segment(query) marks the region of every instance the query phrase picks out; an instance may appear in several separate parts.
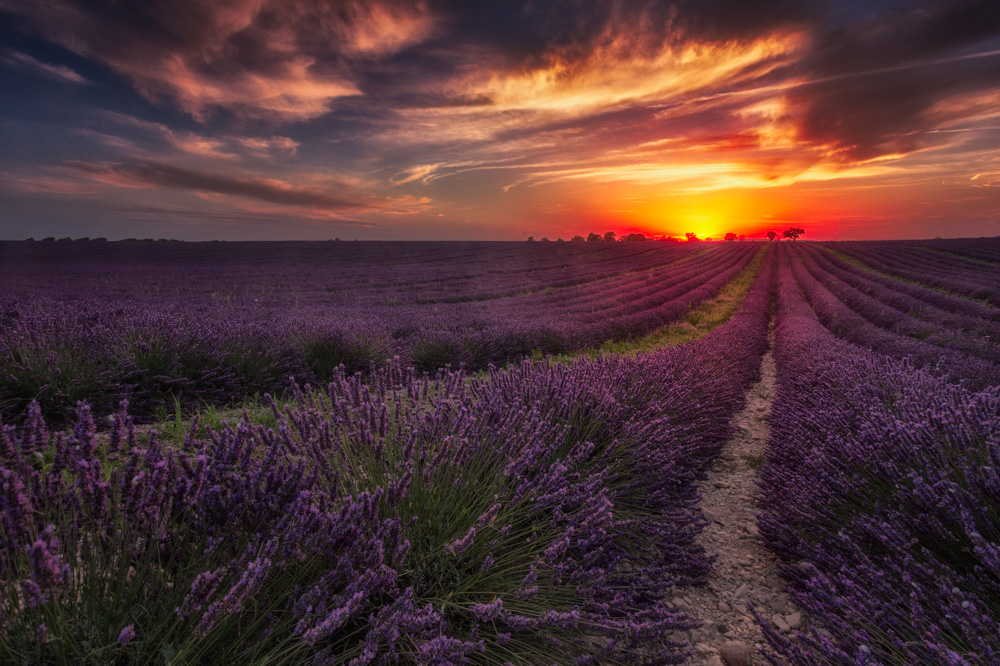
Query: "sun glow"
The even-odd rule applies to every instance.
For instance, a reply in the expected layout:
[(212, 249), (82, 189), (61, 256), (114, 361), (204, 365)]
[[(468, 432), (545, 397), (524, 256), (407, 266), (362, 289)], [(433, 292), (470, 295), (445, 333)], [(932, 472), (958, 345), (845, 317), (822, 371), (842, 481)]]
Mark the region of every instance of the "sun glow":
[(742, 193), (728, 192), (720, 192), (708, 194), (662, 197), (644, 202), (632, 208), (636, 223), (640, 226), (658, 230), (657, 233), (683, 238), (686, 233), (695, 233), (701, 240), (707, 237), (720, 238), (729, 232), (750, 235), (765, 223), (764, 219), (770, 211), (766, 210), (761, 202), (750, 199)]

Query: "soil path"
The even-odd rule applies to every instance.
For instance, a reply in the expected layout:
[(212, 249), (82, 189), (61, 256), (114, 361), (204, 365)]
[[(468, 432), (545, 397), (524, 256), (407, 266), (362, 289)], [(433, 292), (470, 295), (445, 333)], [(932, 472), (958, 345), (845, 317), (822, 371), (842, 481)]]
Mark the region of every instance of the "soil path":
[(745, 409), (733, 417), (735, 435), (726, 445), (701, 486), (703, 514), (712, 522), (701, 535), (701, 542), (708, 552), (717, 556), (707, 585), (678, 588), (671, 602), (690, 613), (704, 624), (700, 628), (675, 637), (689, 642), (695, 652), (692, 664), (717, 666), (731, 663), (720, 658), (720, 650), (725, 643), (735, 641), (744, 644), (753, 655), (753, 663), (764, 662), (756, 651), (766, 645), (755, 620), (747, 608), (747, 602), (752, 601), (759, 612), (786, 633), (800, 625), (802, 616), (784, 591), (784, 583), (778, 574), (776, 558), (761, 542), (755, 522), (756, 470), (763, 461), (764, 448), (769, 434), (768, 418), (775, 387), (776, 369), (772, 353), (769, 349), (762, 361), (761, 380), (748, 390)]

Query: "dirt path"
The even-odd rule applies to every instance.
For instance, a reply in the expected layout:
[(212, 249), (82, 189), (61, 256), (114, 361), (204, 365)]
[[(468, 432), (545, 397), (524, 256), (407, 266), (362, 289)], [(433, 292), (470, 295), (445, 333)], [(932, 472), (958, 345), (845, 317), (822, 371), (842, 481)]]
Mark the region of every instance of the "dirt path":
[[(758, 647), (766, 646), (755, 620), (747, 609), (747, 602), (752, 601), (759, 612), (784, 632), (798, 627), (802, 617), (784, 591), (784, 583), (778, 575), (775, 556), (760, 541), (755, 521), (756, 470), (763, 461), (764, 447), (769, 433), (768, 418), (775, 386), (776, 372), (774, 359), (770, 349), (763, 358), (760, 381), (748, 390), (746, 409), (734, 416), (735, 435), (726, 445), (701, 487), (703, 513), (712, 523), (700, 537), (705, 550), (718, 555), (706, 586), (678, 588), (672, 603), (688, 611), (703, 622), (703, 627), (682, 635), (693, 647), (695, 654), (692, 664), (742, 666), (750, 662), (732, 656), (733, 642), (739, 642), (753, 654), (753, 664), (764, 661), (756, 653)], [(722, 647), (730, 643), (721, 656)]]

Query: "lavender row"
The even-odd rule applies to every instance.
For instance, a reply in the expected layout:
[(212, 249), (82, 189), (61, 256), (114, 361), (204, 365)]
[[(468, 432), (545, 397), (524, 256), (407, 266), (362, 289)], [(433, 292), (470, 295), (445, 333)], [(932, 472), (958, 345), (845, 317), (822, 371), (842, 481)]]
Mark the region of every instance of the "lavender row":
[(1000, 275), (1000, 265), (993, 262), (976, 260), (956, 254), (939, 251), (929, 247), (907, 243), (881, 242), (870, 244), (869, 251), (876, 255), (883, 255), (889, 260), (911, 269), (927, 271), (934, 274), (949, 275), (956, 277), (968, 277), (974, 280), (981, 278), (991, 278), (995, 281)]
[[(366, 370), (394, 358), (430, 371), (447, 365), (479, 368), (511, 362), (534, 352), (559, 353), (643, 334), (673, 319), (715, 293), (749, 264), (760, 245), (747, 244), (736, 247), (718, 246), (657, 268), (622, 271), (619, 275), (568, 288), (486, 301), (421, 305), (381, 303), (357, 288), (355, 305), (317, 300), (295, 306), (278, 299), (273, 303), (207, 301), (184, 292), (166, 297), (153, 281), (132, 280), (128, 298), (121, 297), (121, 283), (131, 277), (125, 266), (113, 267), (104, 277), (115, 285), (112, 297), (98, 290), (88, 291), (86, 282), (57, 289), (52, 283), (63, 278), (50, 270), (35, 295), (28, 291), (0, 302), (0, 414), (22, 414), (30, 400), (37, 400), (51, 417), (66, 416), (77, 400), (88, 400), (98, 411), (110, 411), (122, 399), (130, 399), (134, 414), (142, 416), (173, 409), (173, 401), (227, 403), (257, 392), (282, 390), (291, 375), (302, 381), (325, 381), (341, 363), (350, 372)], [(307, 263), (287, 270), (285, 291), (318, 279), (319, 266)], [(216, 280), (232, 280), (232, 256), (215, 275)], [(67, 270), (86, 272), (80, 262)], [(303, 298), (316, 294), (303, 288)]]
[(474, 378), (451, 371), (432, 379), (392, 363), (365, 379), (337, 373), (325, 391), (300, 390), (292, 404), (274, 407), (269, 428), (244, 421), (212, 431), (196, 427), (176, 445), (139, 441), (126, 411), (116, 414), (110, 434), (98, 437), (89, 408), (81, 405), (72, 431), (50, 434), (36, 405), (27, 424), (0, 430), (0, 628), (4, 661), (99, 663), (206, 662), (360, 664), (572, 663), (585, 664), (683, 664), (691, 650), (669, 637), (697, 623), (664, 603), (674, 585), (703, 583), (711, 562), (694, 540), (703, 525), (694, 484), (729, 435), (729, 418), (755, 377), (765, 345), (774, 266), (769, 259), (736, 316), (704, 338), (688, 345), (638, 356), (605, 356), (564, 365), (526, 362)]
[(772, 647), (792, 664), (994, 664), (1000, 661), (1000, 412), (1000, 388), (970, 391), (900, 360), (876, 354), (833, 337), (815, 317), (786, 262), (778, 265), (778, 303), (775, 351), (779, 369), (771, 437), (761, 474), (762, 510), (758, 524), (767, 543), (784, 561), (783, 571), (796, 602), (805, 609), (812, 626), (790, 640), (761, 623)]
[(921, 315), (929, 315), (946, 324), (992, 336), (1000, 321), (1000, 309), (975, 300), (924, 287), (884, 275), (848, 262), (827, 244), (819, 244), (824, 251), (822, 257), (838, 272), (834, 273), (843, 279), (854, 280), (853, 284), (871, 293), (878, 293), (889, 298), (896, 298), (895, 294), (900, 294), (915, 300), (910, 307)]
[(920, 247), (912, 247), (891, 242), (873, 243), (842, 242), (829, 244), (835, 249), (844, 253), (876, 270), (930, 287), (944, 289), (960, 295), (984, 301), (995, 306), (1000, 306), (1000, 266), (972, 261), (959, 257), (933, 253)]
[(419, 242), (399, 243), (346, 242), (306, 243), (0, 243), (0, 277), (10, 292), (68, 298), (84, 289), (117, 301), (147, 295), (170, 301), (178, 296), (210, 306), (227, 303), (303, 306), (315, 303), (345, 307), (367, 301), (409, 304), (441, 300), (466, 301), (487, 300), (538, 289), (538, 285), (566, 287), (668, 264), (700, 249), (678, 244), (563, 244)]
[(870, 322), (895, 334), (925, 341), (931, 344), (994, 362), (1000, 362), (1000, 325), (988, 321), (964, 319), (959, 321), (949, 313), (929, 308), (919, 300), (895, 293), (868, 282), (861, 276), (837, 269), (818, 248), (798, 246), (797, 252), (806, 270), (842, 302)]
[(861, 315), (839, 299), (828, 286), (822, 283), (808, 271), (798, 253), (789, 249), (784, 251), (792, 275), (820, 322), (837, 336), (856, 344), (896, 358), (909, 358), (916, 364), (975, 387), (1000, 385), (1000, 366), (993, 362), (889, 331), (870, 322), (886, 311), (886, 307), (869, 297), (865, 303), (865, 316)]
[(903, 244), (924, 247), (937, 251), (1000, 264), (1000, 237), (986, 238), (940, 239), (914, 241), (904, 241)]

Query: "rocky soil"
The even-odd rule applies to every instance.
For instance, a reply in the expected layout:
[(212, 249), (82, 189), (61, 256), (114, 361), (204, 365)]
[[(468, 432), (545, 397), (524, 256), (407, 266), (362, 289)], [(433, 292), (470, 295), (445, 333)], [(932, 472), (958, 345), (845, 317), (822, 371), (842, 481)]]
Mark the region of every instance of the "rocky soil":
[(774, 356), (768, 351), (763, 360), (760, 381), (748, 390), (746, 409), (734, 416), (734, 436), (726, 445), (701, 487), (703, 513), (711, 523), (701, 536), (702, 545), (717, 557), (707, 585), (678, 588), (671, 602), (703, 622), (702, 627), (674, 637), (689, 642), (694, 651), (693, 665), (738, 666), (766, 662), (758, 651), (766, 649), (766, 642), (747, 606), (748, 600), (782, 632), (788, 633), (800, 627), (803, 620), (801, 613), (784, 591), (784, 584), (778, 574), (776, 557), (761, 543), (755, 521), (756, 471), (763, 462), (764, 449), (769, 433), (768, 419), (776, 381)]

